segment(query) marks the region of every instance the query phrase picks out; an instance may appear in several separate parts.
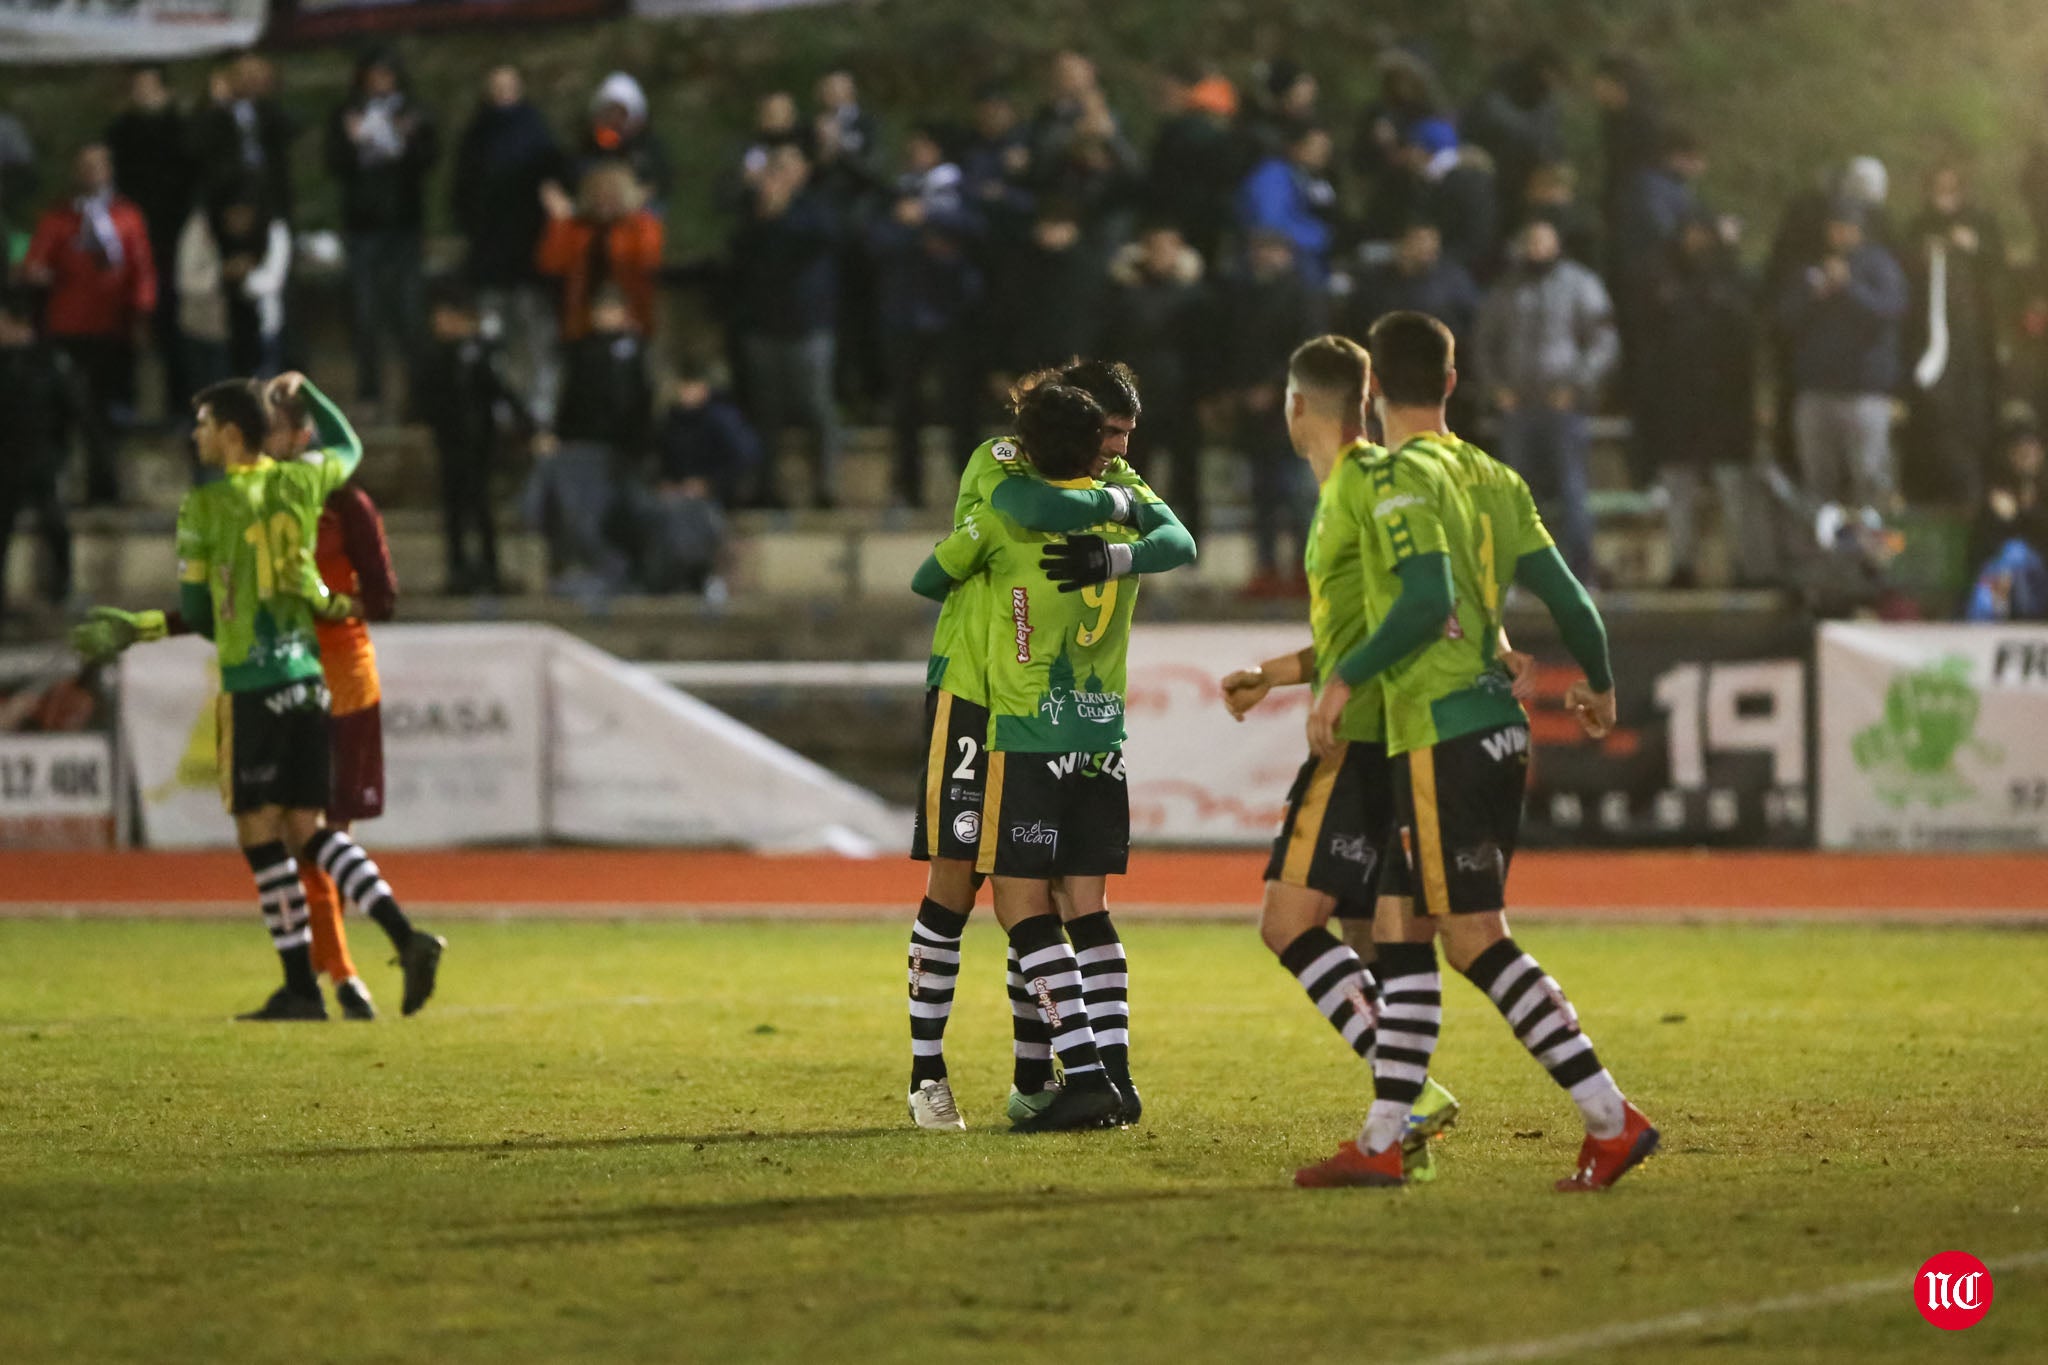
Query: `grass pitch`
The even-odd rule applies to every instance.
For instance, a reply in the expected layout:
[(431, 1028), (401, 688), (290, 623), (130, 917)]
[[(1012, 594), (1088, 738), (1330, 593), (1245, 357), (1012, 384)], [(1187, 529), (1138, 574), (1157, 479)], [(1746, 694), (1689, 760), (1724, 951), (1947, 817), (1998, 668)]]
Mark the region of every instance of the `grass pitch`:
[[(236, 1026), (225, 1016), (259, 1002), (275, 972), (253, 913), (248, 924), (0, 921), (0, 1361), (25, 1362), (954, 1360), (1311, 1361), (1552, 1358), (1497, 1350), (1691, 1311), (1796, 1298), (1796, 1306), (1556, 1350), (1575, 1363), (2048, 1359), (2048, 1265), (1999, 1272), (1990, 1316), (1955, 1336), (1923, 1324), (1909, 1299), (1913, 1271), (1933, 1252), (1958, 1247), (1994, 1264), (2048, 1248), (2048, 1146), (2041, 1052), (2048, 935), (1971, 929), (1528, 927), (1521, 939), (1570, 989), (1605, 1061), (1665, 1131), (1665, 1153), (1604, 1197), (1553, 1196), (1579, 1141), (1574, 1113), (1468, 985), (1449, 981), (1439, 1073), (1466, 1103), (1433, 1185), (1397, 1193), (1292, 1191), (1288, 1174), (1355, 1130), (1367, 1100), (1363, 1072), (1245, 926), (1130, 924), (1136, 1068), (1148, 1106), (1143, 1127), (1111, 1134), (1009, 1137), (999, 1115), (1009, 1067), (1000, 939), (984, 913), (971, 931), (948, 1050), (969, 1133), (926, 1136), (905, 1126), (904, 926), (796, 923), (452, 924), (441, 996), (417, 1019), (397, 1020), (395, 972), (369, 969), (389, 1018), (374, 1025)], [(1838, 1286), (1888, 1277), (1897, 1291), (1827, 1297)]]

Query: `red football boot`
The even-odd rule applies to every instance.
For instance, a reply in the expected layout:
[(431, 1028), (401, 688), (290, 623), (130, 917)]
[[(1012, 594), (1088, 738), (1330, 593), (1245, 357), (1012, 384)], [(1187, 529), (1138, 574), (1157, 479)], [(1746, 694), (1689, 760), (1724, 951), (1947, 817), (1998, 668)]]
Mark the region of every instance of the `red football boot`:
[(1355, 1141), (1344, 1141), (1333, 1156), (1321, 1162), (1296, 1170), (1293, 1183), (1302, 1188), (1333, 1188), (1357, 1186), (1378, 1187), (1399, 1187), (1406, 1183), (1401, 1145), (1397, 1142), (1377, 1154), (1369, 1155), (1360, 1150)]
[(1576, 1169), (1572, 1176), (1557, 1181), (1554, 1188), (1559, 1192), (1596, 1192), (1610, 1187), (1632, 1168), (1655, 1152), (1660, 1142), (1660, 1133), (1632, 1103), (1625, 1102), (1625, 1123), (1621, 1134), (1609, 1139), (1596, 1139), (1589, 1135), (1583, 1141)]

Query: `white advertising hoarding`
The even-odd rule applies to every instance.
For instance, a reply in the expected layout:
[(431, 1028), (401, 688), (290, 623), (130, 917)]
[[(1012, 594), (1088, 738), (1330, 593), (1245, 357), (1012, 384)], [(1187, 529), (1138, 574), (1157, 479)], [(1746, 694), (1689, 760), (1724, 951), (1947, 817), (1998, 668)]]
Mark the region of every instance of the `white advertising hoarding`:
[[(545, 740), (544, 671), (547, 632), (517, 627), (383, 627), (375, 639), (382, 682), (386, 795), (385, 813), (368, 837), (384, 848), (535, 840), (545, 832), (538, 774)], [(121, 710), (124, 739), (134, 760), (144, 841), (153, 848), (232, 847), (233, 827), (223, 814), (216, 757), (214, 652), (211, 643), (191, 636), (130, 650), (122, 659)]]
[(2048, 625), (1911, 625), (1832, 623), (1821, 626), (1818, 648), (1820, 760), (1820, 842), (1830, 848), (1945, 850), (2048, 848)]
[(1145, 625), (1132, 632), (1128, 670), (1126, 754), (1130, 771), (1133, 841), (1256, 847), (1271, 842), (1284, 811), (1287, 790), (1308, 752), (1305, 730), (1311, 695), (1307, 687), (1277, 689), (1242, 722), (1233, 721), (1222, 705), (1219, 683), (1224, 673), (1306, 647), (1311, 638), (1305, 622), (1297, 625), (1194, 626)]
[[(523, 842), (552, 837), (582, 842), (830, 851), (860, 855), (908, 848), (909, 816), (727, 716), (553, 627), (526, 625), (382, 626), (374, 633), (382, 686), (386, 811), (365, 833), (366, 843), (392, 848)], [(121, 661), (121, 728), (133, 762), (144, 843), (159, 848), (232, 847), (234, 830), (221, 805), (216, 757), (214, 650), (204, 639), (181, 638), (130, 650)]]

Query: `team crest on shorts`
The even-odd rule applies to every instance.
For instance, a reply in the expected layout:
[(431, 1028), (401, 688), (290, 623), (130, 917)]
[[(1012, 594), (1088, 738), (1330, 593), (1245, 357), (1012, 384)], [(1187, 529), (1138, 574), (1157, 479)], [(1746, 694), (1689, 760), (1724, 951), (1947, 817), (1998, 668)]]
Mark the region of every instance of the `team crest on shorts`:
[(980, 829), (980, 818), (977, 811), (962, 811), (955, 816), (952, 823), (952, 831), (956, 839), (962, 843), (978, 843)]

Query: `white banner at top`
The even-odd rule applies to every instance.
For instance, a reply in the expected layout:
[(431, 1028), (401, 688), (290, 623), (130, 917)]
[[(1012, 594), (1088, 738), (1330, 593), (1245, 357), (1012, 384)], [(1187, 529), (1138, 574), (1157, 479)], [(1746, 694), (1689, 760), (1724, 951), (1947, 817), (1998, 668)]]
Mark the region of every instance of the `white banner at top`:
[(825, 4), (841, 3), (845, 0), (632, 0), (632, 12), (639, 17), (673, 18), (720, 14), (741, 14), (774, 10), (821, 6)]
[(1821, 626), (1818, 650), (1820, 733), (1820, 841), (1836, 848), (1956, 850), (2048, 848), (2048, 627), (2036, 625), (1906, 625), (1831, 623)]
[(0, 64), (120, 62), (183, 59), (252, 46), (261, 35), (267, 18), (267, 0), (0, 0)]

